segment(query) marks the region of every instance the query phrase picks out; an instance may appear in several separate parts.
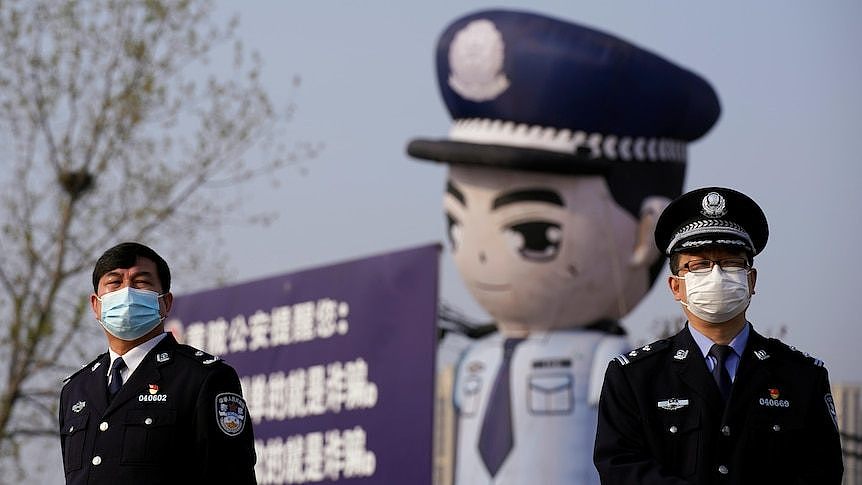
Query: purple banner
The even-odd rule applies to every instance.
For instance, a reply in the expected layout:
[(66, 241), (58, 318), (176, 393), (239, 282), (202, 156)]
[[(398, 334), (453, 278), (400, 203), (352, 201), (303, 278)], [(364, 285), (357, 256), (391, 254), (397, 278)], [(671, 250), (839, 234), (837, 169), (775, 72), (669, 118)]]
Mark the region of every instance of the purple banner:
[(431, 484), (432, 428), (439, 245), (432, 245), (176, 297), (167, 327), (183, 342), (223, 358), (238, 371), (254, 426), (258, 464), (256, 468), (259, 484), (304, 483), (385, 483)]

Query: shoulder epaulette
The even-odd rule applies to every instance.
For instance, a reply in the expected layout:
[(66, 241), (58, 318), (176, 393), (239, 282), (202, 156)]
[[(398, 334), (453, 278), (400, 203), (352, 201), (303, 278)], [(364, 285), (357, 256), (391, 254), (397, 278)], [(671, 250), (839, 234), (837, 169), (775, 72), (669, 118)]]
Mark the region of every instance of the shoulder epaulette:
[(639, 361), (649, 356), (656, 355), (660, 352), (659, 351), (668, 347), (671, 342), (667, 339), (663, 339), (643, 346), (623, 354), (621, 354), (614, 358), (620, 365), (627, 365), (634, 362)]
[(182, 344), (177, 347), (178, 352), (204, 365), (209, 365), (221, 361), (221, 358), (208, 353), (191, 346)]
[(89, 362), (82, 365), (81, 368), (76, 371), (62, 380), (64, 384), (68, 382), (73, 378), (86, 369), (90, 368), (94, 371), (98, 366), (98, 362), (108, 353), (102, 353), (95, 358)]
[(796, 348), (795, 346), (789, 345), (777, 339), (769, 338), (769, 342), (773, 345), (782, 349), (789, 355), (794, 357), (804, 362), (812, 364), (818, 367), (824, 367), (825, 365), (823, 361), (807, 353)]

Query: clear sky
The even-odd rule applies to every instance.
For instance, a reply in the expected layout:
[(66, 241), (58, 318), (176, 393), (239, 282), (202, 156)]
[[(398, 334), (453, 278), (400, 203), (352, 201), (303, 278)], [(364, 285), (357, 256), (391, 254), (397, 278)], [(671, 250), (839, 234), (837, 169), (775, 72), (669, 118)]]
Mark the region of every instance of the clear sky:
[[(855, 253), (862, 242), (862, 174), (858, 155), (862, 124), (862, 59), (858, 52), (862, 42), (862, 3), (854, 0), (822, 2), (752, 1), (707, 2), (533, 1), (488, 3), (473, 1), (398, 2), (367, 0), (359, 2), (313, 1), (220, 1), (218, 15), (240, 14), (239, 36), (265, 59), (263, 80), (278, 104), (286, 104), (292, 94), (299, 108), (284, 141), (323, 141), (327, 146), (319, 158), (306, 164), (306, 175), (288, 170), (277, 190), (267, 185), (246, 187), (244, 211), (277, 210), (281, 217), (270, 227), (232, 230), (225, 235), (235, 283), (433, 242), (445, 241), (441, 202), (446, 173), (445, 166), (409, 159), (404, 150), (410, 138), (445, 136), (451, 121), (438, 94), (432, 58), (438, 36), (449, 22), (464, 14), (489, 7), (512, 7), (560, 17), (613, 33), (675, 61), (707, 78), (718, 91), (724, 111), (711, 132), (690, 147), (685, 190), (708, 185), (728, 185), (751, 195), (763, 208), (770, 222), (770, 242), (756, 262), (759, 272), (757, 293), (747, 314), (759, 330), (772, 334), (787, 326), (785, 340), (825, 361), (834, 382), (862, 382), (862, 321), (856, 308), (862, 288), (862, 266)], [(665, 288), (664, 275), (643, 302), (623, 322), (635, 343), (648, 339), (656, 320), (678, 316), (681, 311)], [(488, 318), (465, 290), (447, 252), (442, 257), (441, 297), (477, 320)], [(290, 89), (295, 75), (303, 79), (298, 91)]]

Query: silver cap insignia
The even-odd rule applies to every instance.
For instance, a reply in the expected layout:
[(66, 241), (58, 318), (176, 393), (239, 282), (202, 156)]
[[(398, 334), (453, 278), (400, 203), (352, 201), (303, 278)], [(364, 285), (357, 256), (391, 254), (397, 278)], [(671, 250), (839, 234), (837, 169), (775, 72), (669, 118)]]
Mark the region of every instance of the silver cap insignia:
[(722, 195), (716, 192), (709, 192), (702, 200), (702, 209), (701, 213), (705, 216), (711, 218), (718, 218), (727, 214), (726, 200)]

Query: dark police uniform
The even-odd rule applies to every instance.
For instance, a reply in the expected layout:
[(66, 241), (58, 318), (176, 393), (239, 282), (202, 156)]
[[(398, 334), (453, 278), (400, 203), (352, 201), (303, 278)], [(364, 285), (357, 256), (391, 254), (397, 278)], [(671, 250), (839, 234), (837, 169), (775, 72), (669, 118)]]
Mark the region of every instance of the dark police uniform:
[(725, 409), (719, 390), (689, 329), (685, 328), (674, 337), (656, 342), (615, 358), (608, 367), (600, 404), (595, 459), (603, 484), (799, 484), (840, 484), (843, 469), (840, 443), (827, 373), (821, 362), (789, 347), (775, 339), (765, 339), (752, 329)]
[(64, 467), (67, 484), (256, 484), (254, 472), (255, 457), (251, 419), (241, 395), (240, 383), (234, 369), (219, 359), (188, 346), (179, 344), (169, 333), (146, 356), (108, 405), (106, 376), (111, 357), (105, 353), (68, 378), (61, 393), (59, 419)]

